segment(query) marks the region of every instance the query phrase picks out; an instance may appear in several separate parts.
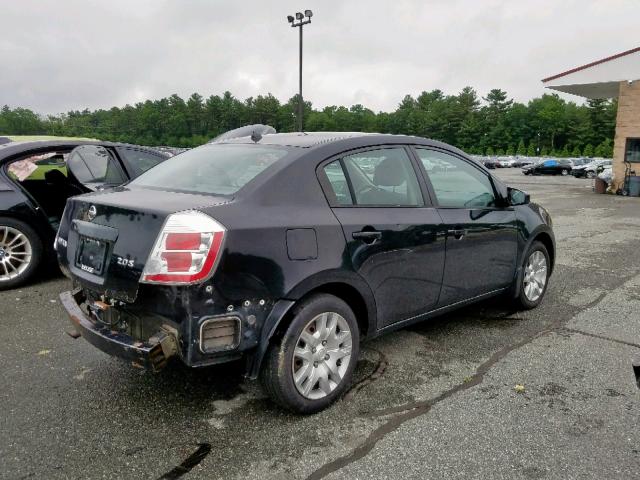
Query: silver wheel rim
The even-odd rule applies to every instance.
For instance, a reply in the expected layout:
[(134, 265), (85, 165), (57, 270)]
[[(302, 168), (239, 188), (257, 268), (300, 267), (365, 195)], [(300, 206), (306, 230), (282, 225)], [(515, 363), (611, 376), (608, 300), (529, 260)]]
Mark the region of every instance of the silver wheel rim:
[(547, 261), (545, 256), (541, 251), (537, 250), (530, 255), (525, 269), (524, 278), (524, 291), (525, 295), (529, 301), (534, 302), (540, 298), (544, 291), (547, 279)]
[(341, 384), (349, 366), (351, 358), (352, 336), (347, 322), (344, 317), (334, 312), (325, 312), (313, 318), (305, 327), (297, 340), (293, 356), (292, 367), (293, 380), (297, 390), (303, 397), (313, 400), (324, 398), (332, 392)]
[(10, 226), (0, 226), (0, 282), (8, 281), (19, 277), (30, 265), (32, 258), (32, 248), (30, 242), (24, 233)]
[(566, 176), (568, 174), (568, 170), (562, 170), (561, 172), (563, 176)]

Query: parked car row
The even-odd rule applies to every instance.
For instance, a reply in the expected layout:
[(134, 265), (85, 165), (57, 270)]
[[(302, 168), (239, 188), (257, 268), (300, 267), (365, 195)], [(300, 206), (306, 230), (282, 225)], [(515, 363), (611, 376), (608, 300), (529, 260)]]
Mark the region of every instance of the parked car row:
[(597, 160), (587, 159), (543, 159), (526, 166), (522, 169), (522, 173), (526, 175), (561, 175), (565, 176), (570, 174), (577, 178), (594, 178), (606, 168), (610, 168), (612, 164), (612, 160), (602, 159)]

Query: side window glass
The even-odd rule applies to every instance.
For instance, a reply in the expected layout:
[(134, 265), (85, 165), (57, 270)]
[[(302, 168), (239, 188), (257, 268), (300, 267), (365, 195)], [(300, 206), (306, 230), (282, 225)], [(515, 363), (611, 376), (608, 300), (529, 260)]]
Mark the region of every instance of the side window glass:
[(133, 170), (132, 174), (136, 177), (163, 161), (166, 157), (152, 152), (139, 150), (131, 148), (121, 148), (117, 151), (123, 156), (131, 170)]
[(44, 181), (57, 176), (63, 179), (67, 176), (67, 170), (66, 161), (68, 153), (52, 151), (50, 152), (33, 155), (11, 163), (8, 168), (8, 172), (11, 177), (21, 182), (28, 180), (30, 181), (35, 180)]
[(104, 183), (110, 185), (118, 185), (125, 182), (126, 178), (118, 167), (113, 158), (103, 146), (85, 145), (75, 148), (72, 152), (68, 160), (68, 166), (76, 177), (81, 183)]
[(356, 205), (379, 206), (420, 206), (424, 205), (417, 178), (410, 160), (404, 148), (390, 148), (367, 151), (344, 157), (343, 161), (354, 191)]
[(345, 174), (339, 161), (334, 161), (324, 167), (324, 171), (328, 179), (339, 205), (352, 205), (353, 203), (346, 178)]
[(417, 152), (433, 186), (439, 205), (445, 207), (472, 208), (492, 207), (496, 205), (496, 197), (489, 177), (469, 163), (455, 156), (432, 150), (418, 148)]

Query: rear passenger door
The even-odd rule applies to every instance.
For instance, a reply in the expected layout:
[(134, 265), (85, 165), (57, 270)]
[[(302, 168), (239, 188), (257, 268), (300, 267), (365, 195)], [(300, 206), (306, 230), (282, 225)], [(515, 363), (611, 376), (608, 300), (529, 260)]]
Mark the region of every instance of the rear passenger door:
[(446, 257), (442, 288), (438, 305), (442, 307), (500, 289), (511, 284), (515, 275), (517, 252), (517, 228), (514, 207), (507, 206), (497, 193), (490, 177), (485, 171), (473, 163), (445, 151), (427, 148), (415, 148), (424, 169), (446, 231)]
[(444, 265), (444, 238), (441, 233), (441, 218), (426, 197), (426, 186), (416, 173), (416, 166), (407, 147), (395, 146), (375, 148), (359, 151), (322, 165), (319, 174), (324, 177), (324, 182), (332, 209), (342, 226), (348, 244), (348, 260), (369, 285), (375, 297), (379, 328), (419, 315), (435, 307), (438, 301)]

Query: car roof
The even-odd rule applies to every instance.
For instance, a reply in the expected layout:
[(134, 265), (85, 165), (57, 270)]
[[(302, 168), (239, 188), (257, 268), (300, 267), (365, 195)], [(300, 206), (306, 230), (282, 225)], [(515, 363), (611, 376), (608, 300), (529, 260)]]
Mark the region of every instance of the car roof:
[(7, 159), (12, 158), (31, 151), (36, 152), (54, 148), (67, 149), (72, 149), (78, 146), (85, 145), (97, 145), (115, 147), (134, 147), (140, 149), (154, 151), (152, 152), (164, 153), (149, 147), (115, 142), (108, 142), (93, 140), (66, 140), (48, 140), (21, 142), (13, 142), (0, 146), (0, 163)]
[(307, 149), (319, 149), (331, 145), (345, 150), (352, 148), (390, 144), (406, 144), (432, 146), (449, 150), (469, 158), (466, 153), (448, 144), (433, 140), (415, 136), (354, 132), (296, 132), (292, 133), (266, 134), (258, 142), (253, 142), (250, 137), (242, 137), (229, 139), (210, 145), (221, 144), (251, 144), (295, 147)]

